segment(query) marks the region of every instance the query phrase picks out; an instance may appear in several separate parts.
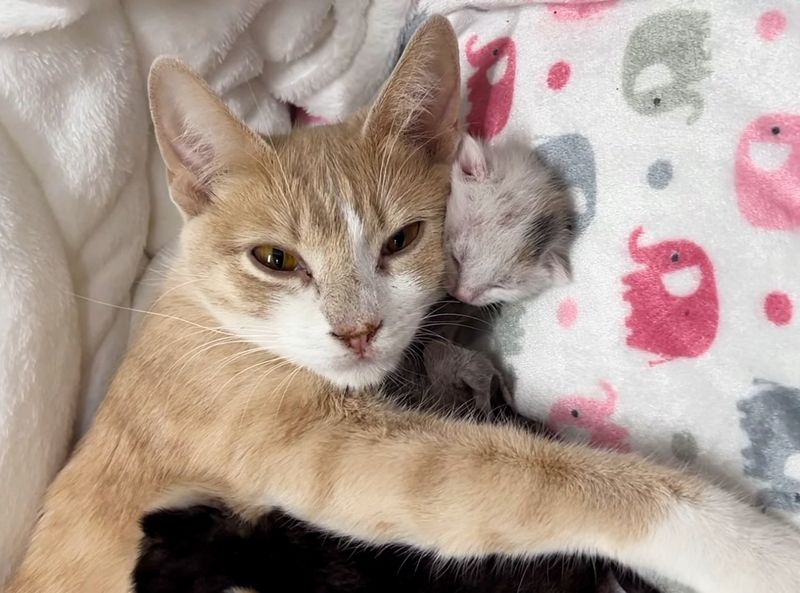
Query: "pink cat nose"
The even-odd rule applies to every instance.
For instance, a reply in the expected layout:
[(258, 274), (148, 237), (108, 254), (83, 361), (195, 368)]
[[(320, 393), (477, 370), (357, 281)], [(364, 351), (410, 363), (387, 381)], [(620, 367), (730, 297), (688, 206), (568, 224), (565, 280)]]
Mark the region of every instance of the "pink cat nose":
[(332, 333), (332, 334), (361, 358), (365, 357), (368, 345), (382, 325), (382, 321), (377, 321), (351, 325), (337, 326)]

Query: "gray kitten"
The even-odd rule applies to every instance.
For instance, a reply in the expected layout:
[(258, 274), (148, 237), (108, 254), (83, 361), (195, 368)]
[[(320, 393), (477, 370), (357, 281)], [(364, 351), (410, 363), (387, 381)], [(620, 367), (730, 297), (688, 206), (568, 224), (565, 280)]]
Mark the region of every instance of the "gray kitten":
[(448, 412), (469, 403), (471, 408), (487, 414), (511, 402), (511, 393), (503, 374), (487, 355), (469, 348), (479, 342), (492, 321), (492, 312), (484, 307), (533, 297), (549, 287), (567, 282), (570, 276), (569, 251), (574, 235), (575, 208), (570, 194), (549, 169), (545, 167), (529, 149), (514, 143), (490, 146), (471, 136), (464, 135), (452, 173), (452, 188), (445, 221), (445, 249), (447, 256), (447, 283), (449, 291), (458, 301), (446, 300), (436, 305), (427, 317), (419, 343), (413, 346), (405, 363), (389, 384), (395, 394), (402, 393), (413, 405), (431, 407)]

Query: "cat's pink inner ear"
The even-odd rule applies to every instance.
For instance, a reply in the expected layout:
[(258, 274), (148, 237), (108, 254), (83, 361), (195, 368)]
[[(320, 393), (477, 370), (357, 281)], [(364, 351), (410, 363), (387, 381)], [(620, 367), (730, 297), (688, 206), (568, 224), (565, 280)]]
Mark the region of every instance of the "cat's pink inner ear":
[(393, 72), (367, 116), (364, 126), (365, 134), (377, 138), (400, 137), (413, 148), (423, 150), (436, 162), (453, 163), (460, 137), (459, 124), (459, 98), (460, 82), (458, 48), (455, 33), (446, 18), (434, 15), (420, 27), (406, 48)]
[(458, 161), (462, 171), (464, 174), (473, 178), (477, 181), (484, 181), (488, 176), (488, 166), (486, 161), (484, 147), (480, 142), (471, 136), (465, 135), (462, 139), (458, 155)]
[(171, 58), (160, 58), (152, 65), (148, 83), (151, 113), (156, 137), (167, 171), (173, 201), (187, 217), (198, 215), (215, 199), (213, 183), (217, 175), (230, 169), (232, 165), (257, 155), (263, 142), (238, 119), (230, 111), (198, 75), (182, 62)]

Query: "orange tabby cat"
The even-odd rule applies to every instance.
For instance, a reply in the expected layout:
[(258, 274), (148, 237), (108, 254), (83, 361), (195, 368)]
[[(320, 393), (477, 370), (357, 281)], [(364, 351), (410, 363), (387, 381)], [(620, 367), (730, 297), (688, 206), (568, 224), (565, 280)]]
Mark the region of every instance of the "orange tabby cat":
[(182, 496), (220, 495), (247, 514), (275, 505), (328, 529), (374, 542), (404, 542), (449, 558), (491, 554), (528, 555), (552, 551), (598, 553), (684, 581), (702, 593), (795, 593), (800, 586), (800, 537), (793, 529), (750, 508), (700, 480), (638, 458), (552, 442), (509, 427), (477, 424), (397, 409), (378, 398), (375, 386), (397, 362), (430, 305), (443, 294), (442, 227), (452, 161), (458, 140), (459, 75), (456, 39), (446, 19), (435, 17), (419, 30), (373, 107), (338, 125), (297, 131), (286, 137), (263, 140), (236, 119), (193, 72), (176, 60), (160, 59), (149, 76), (152, 113), (174, 200), (186, 217), (179, 270), (143, 326), (120, 368), (91, 430), (50, 489), (27, 556), (6, 589), (8, 593), (123, 593), (128, 591), (140, 535), (138, 517), (160, 502)]

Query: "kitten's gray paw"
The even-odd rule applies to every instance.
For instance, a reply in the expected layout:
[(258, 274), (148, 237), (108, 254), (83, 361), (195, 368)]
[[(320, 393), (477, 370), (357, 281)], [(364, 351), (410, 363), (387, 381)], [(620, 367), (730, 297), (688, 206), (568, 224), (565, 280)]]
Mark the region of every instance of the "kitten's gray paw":
[(430, 396), (440, 407), (453, 411), (466, 410), (476, 410), (489, 416), (493, 410), (511, 402), (511, 396), (504, 377), (487, 356), (482, 353), (464, 348), (454, 344), (436, 341), (426, 345), (423, 355), (423, 360), (426, 372), (431, 384)]

